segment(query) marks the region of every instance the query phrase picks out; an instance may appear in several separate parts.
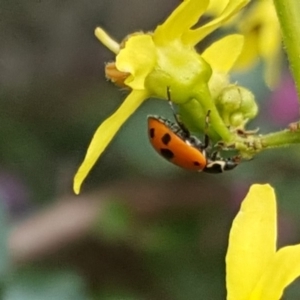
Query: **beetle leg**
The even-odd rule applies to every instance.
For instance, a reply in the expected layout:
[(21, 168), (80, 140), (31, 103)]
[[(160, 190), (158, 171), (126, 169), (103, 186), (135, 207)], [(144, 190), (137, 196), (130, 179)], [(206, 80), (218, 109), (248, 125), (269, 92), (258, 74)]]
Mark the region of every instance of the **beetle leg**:
[(171, 99), (171, 94), (170, 87), (167, 87), (167, 96), (168, 102), (173, 112), (174, 117), (176, 122), (182, 131), (183, 131), (187, 138), (191, 137), (190, 136), (190, 133), (186, 126), (183, 123), (180, 119), (178, 114), (176, 112)]
[(205, 120), (204, 136), (204, 142), (203, 149), (204, 149), (208, 148), (209, 144), (209, 137), (207, 133), (209, 125), (209, 120), (210, 112), (211, 112), (209, 109), (206, 115)]

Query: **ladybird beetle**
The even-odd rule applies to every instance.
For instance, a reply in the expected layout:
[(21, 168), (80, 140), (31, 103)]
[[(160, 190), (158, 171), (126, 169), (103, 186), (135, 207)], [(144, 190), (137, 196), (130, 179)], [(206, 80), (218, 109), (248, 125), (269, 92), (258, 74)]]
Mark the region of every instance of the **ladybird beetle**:
[[(231, 170), (237, 166), (239, 162), (239, 157), (234, 157), (225, 159), (220, 157), (218, 151), (213, 151), (211, 154), (207, 149), (209, 145), (209, 137), (205, 134), (204, 144), (196, 137), (190, 134), (189, 130), (184, 125), (177, 117), (178, 116), (174, 113), (176, 124), (164, 118), (157, 116), (148, 116), (148, 134), (150, 142), (157, 152), (166, 159), (176, 165), (185, 169), (197, 171), (202, 171), (210, 173), (221, 173), (228, 170)], [(170, 98), (170, 92), (169, 89), (167, 91), (169, 102), (173, 111), (174, 111)], [(207, 120), (209, 116), (209, 111), (206, 118)], [(206, 120), (206, 126), (208, 121)]]

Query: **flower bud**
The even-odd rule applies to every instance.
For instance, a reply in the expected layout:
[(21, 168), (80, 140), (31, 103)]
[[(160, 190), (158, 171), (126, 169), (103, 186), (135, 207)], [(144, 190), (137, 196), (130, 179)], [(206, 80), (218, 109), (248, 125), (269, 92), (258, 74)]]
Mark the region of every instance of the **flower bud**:
[(254, 95), (247, 89), (243, 87), (235, 85), (230, 85), (223, 89), (223, 90), (219, 96), (215, 100), (217, 108), (221, 117), (226, 125), (235, 128), (243, 129), (247, 122), (252, 119), (257, 115), (258, 111), (258, 107), (256, 103)]

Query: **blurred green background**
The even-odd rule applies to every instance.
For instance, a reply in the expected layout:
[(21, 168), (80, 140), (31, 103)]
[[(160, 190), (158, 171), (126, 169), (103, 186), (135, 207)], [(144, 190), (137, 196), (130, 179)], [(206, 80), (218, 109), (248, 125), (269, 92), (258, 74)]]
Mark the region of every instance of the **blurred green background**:
[[(299, 146), (266, 151), (227, 174), (215, 175), (190, 173), (167, 163), (155, 153), (148, 142), (146, 120), (148, 113), (173, 118), (167, 102), (152, 99), (144, 104), (123, 127), (101, 158), (84, 184), (80, 196), (74, 196), (72, 189), (73, 177), (85, 154), (86, 149), (97, 126), (118, 107), (127, 94), (106, 81), (103, 68), (105, 63), (115, 58), (93, 35), (95, 26), (101, 26), (119, 41), (129, 33), (140, 30), (147, 31), (154, 29), (182, 1), (176, 0), (91, 0), (87, 1), (0, 0), (0, 139), (0, 299), (11, 300), (88, 299), (92, 300), (135, 299), (225, 299), (225, 258), (229, 229), (242, 201), (252, 183), (271, 183), (276, 190), (279, 212), (279, 246), (300, 243), (300, 163)], [(260, 106), (260, 114), (249, 127), (259, 127), (262, 133), (283, 129), (298, 118), (299, 111), (294, 86), (286, 65), (280, 71), (282, 80), (272, 93), (265, 85), (262, 78), (263, 65), (259, 62), (252, 70), (244, 74), (234, 74), (232, 78), (253, 91)], [(285, 299), (300, 299), (300, 283), (296, 281), (288, 290)]]

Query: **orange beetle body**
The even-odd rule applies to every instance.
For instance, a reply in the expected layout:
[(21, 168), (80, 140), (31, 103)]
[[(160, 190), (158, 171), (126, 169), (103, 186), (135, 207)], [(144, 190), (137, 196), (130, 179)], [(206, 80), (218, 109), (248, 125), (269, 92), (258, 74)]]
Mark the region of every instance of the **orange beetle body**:
[(178, 166), (189, 170), (202, 171), (206, 167), (207, 163), (205, 152), (202, 152), (201, 147), (201, 142), (197, 139), (190, 141), (184, 138), (184, 134), (178, 125), (174, 124), (167, 120), (159, 117), (149, 116), (148, 119), (148, 131), (150, 141), (155, 150), (166, 159)]
[(240, 160), (235, 157), (226, 159), (219, 157), (216, 151), (209, 154), (206, 150), (208, 146), (208, 139), (207, 135), (204, 145), (199, 139), (194, 136), (190, 135), (189, 131), (180, 123), (173, 123), (168, 120), (158, 116), (148, 116), (148, 134), (150, 142), (156, 152), (172, 163), (182, 168), (194, 171), (202, 171), (210, 173), (221, 173), (228, 170), (231, 170), (237, 166)]

